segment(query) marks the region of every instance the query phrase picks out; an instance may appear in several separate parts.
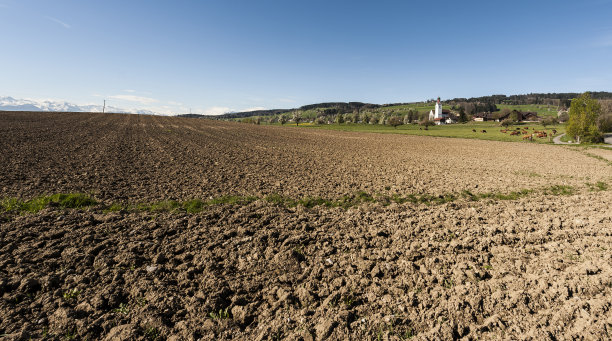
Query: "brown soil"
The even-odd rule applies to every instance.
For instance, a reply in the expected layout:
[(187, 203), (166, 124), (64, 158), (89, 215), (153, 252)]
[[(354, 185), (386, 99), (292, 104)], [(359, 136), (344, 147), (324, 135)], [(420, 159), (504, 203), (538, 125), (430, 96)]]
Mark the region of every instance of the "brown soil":
[(104, 213), (103, 205), (87, 210), (46, 209), (36, 214), (0, 215), (0, 335), (8, 339), (48, 338), (109, 339), (375, 339), (402, 339), (416, 335), (416, 339), (569, 339), (573, 338), (606, 339), (612, 330), (612, 237), (612, 190), (592, 191), (584, 183), (603, 182), (612, 185), (612, 170), (607, 163), (574, 150), (556, 146), (268, 127), (202, 120), (131, 115), (0, 113), (0, 197), (26, 198), (61, 192), (86, 192), (105, 203), (217, 197), (230, 194), (259, 195), (279, 193), (289, 197), (320, 196), (333, 198), (359, 191), (390, 194), (509, 191), (555, 185), (575, 186), (577, 194), (566, 196), (535, 194), (515, 201), (460, 201), (439, 205), (366, 204), (348, 209), (317, 207), (279, 207), (265, 201), (233, 206), (213, 206), (198, 214), (135, 212)]

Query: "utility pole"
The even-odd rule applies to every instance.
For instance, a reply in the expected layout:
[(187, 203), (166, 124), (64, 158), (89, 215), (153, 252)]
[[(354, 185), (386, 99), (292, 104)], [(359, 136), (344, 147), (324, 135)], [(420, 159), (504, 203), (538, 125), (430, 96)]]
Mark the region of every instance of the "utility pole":
[(105, 113), (105, 108), (106, 100), (104, 100), (103, 109), (103, 113)]

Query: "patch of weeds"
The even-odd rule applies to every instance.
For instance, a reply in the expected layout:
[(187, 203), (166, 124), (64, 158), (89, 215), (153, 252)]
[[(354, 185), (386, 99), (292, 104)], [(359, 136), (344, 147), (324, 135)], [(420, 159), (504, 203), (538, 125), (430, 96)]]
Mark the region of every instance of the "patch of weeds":
[(356, 306), (360, 304), (360, 300), (355, 297), (356, 296), (351, 293), (342, 297), (341, 301), (346, 307), (351, 308)]
[(2, 211), (20, 214), (25, 213), (36, 213), (47, 207), (56, 207), (64, 209), (79, 209), (96, 205), (97, 201), (86, 194), (80, 193), (60, 193), (49, 196), (41, 196), (28, 200), (22, 200), (15, 198), (8, 198), (1, 201), (0, 204)]
[(128, 305), (124, 303), (120, 303), (119, 307), (113, 310), (116, 312), (125, 315), (129, 314), (129, 309)]
[(274, 193), (265, 197), (264, 200), (268, 202), (279, 206), (283, 206), (287, 205), (288, 206), (292, 206), (293, 202), (293, 200), (286, 198), (279, 194)]
[(202, 211), (205, 205), (205, 202), (199, 199), (194, 199), (187, 201), (182, 204), (183, 210), (184, 208), (187, 213), (197, 213)]
[(228, 319), (230, 318), (230, 314), (228, 310), (230, 308), (225, 308), (227, 309), (220, 309), (218, 312), (218, 313), (213, 312), (209, 313), (209, 317), (212, 319), (217, 320), (223, 320)]
[(575, 193), (575, 188), (571, 186), (565, 185), (554, 185), (544, 189), (544, 194), (549, 195), (571, 195)]
[(331, 205), (335, 206), (339, 206), (345, 208), (356, 206), (366, 202), (374, 202), (377, 200), (373, 196), (363, 191), (359, 191), (353, 195), (346, 195), (341, 198), (336, 202)]
[(403, 339), (406, 340), (414, 338), (417, 334), (417, 333), (413, 328), (409, 328), (402, 336)]
[(157, 212), (168, 212), (173, 211), (181, 207), (181, 205), (179, 202), (172, 200), (167, 200), (151, 204), (148, 208), (148, 211)]
[(464, 190), (461, 192), (461, 196), (469, 200), (473, 201), (477, 201), (478, 199), (478, 197), (474, 194), (468, 190)]
[(147, 303), (147, 301), (145, 297), (140, 297), (136, 298), (137, 305), (141, 307), (144, 307)]
[(605, 183), (600, 181), (595, 184), (590, 183), (586, 183), (586, 184), (589, 188), (589, 191), (604, 191), (608, 190), (608, 185)]
[(146, 327), (144, 334), (145, 334), (145, 338), (149, 340), (156, 340), (159, 336), (159, 330), (155, 327), (150, 326), (152, 327)]
[(495, 194), (495, 198), (501, 200), (516, 200), (520, 198), (528, 195), (532, 192), (534, 192), (531, 190), (523, 189), (519, 191), (514, 191), (507, 194), (505, 194), (499, 193)]
[(491, 265), (487, 264), (488, 265), (484, 265), (483, 268), (486, 270), (492, 270), (493, 268)]
[(61, 208), (71, 208), (76, 209), (96, 205), (97, 201), (85, 194), (79, 193), (72, 193), (70, 194), (56, 194), (52, 195), (49, 199), (51, 204), (57, 204)]
[(105, 213), (114, 212), (118, 212), (122, 211), (126, 209), (122, 204), (118, 203), (114, 203), (112, 204), (104, 210)]
[(386, 197), (386, 196), (379, 199), (379, 200), (383, 202), (383, 204), (388, 204), (388, 202), (394, 202), (398, 204), (402, 204), (409, 201), (408, 200), (408, 199), (399, 195), (400, 194), (394, 194), (390, 197)]
[(64, 335), (62, 339), (67, 340), (72, 340), (76, 338), (77, 334), (76, 327), (75, 329), (67, 331)]
[(447, 289), (451, 289), (454, 285), (453, 281), (451, 280), (453, 279), (445, 279), (443, 283), (443, 286)]
[(80, 292), (78, 289), (74, 288), (66, 292), (64, 292), (63, 297), (65, 300), (69, 301), (77, 299), (80, 293)]

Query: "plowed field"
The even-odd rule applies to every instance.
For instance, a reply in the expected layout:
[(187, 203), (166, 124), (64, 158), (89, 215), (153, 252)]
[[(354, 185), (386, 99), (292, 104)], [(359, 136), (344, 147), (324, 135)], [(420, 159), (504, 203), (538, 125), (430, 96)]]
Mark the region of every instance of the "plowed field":
[[(150, 116), (77, 113), (4, 113), (0, 113), (0, 225), (0, 336), (9, 339), (170, 339), (175, 340), (260, 339), (536, 339), (608, 339), (612, 329), (612, 168), (604, 155), (550, 145), (326, 131), (283, 127), (269, 127), (206, 120)], [(60, 193), (84, 193), (97, 202), (81, 208), (66, 208), (52, 201), (39, 211), (11, 210), (9, 204)], [(195, 213), (182, 204), (195, 199), (206, 204)]]

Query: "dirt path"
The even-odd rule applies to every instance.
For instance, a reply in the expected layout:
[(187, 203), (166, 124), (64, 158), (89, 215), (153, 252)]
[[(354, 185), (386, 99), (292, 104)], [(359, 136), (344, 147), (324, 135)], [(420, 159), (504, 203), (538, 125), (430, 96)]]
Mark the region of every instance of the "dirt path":
[(565, 142), (561, 141), (561, 138), (567, 134), (563, 133), (553, 138), (553, 142), (556, 144), (579, 144), (576, 142), (571, 142), (573, 143), (567, 142)]
[[(569, 143), (571, 142), (565, 142), (561, 141), (561, 138), (567, 134), (564, 133), (554, 137), (553, 142), (556, 144), (580, 144), (576, 142)], [(604, 134), (604, 143), (606, 143), (612, 145), (612, 134)], [(604, 146), (607, 147), (612, 148), (612, 146)]]

